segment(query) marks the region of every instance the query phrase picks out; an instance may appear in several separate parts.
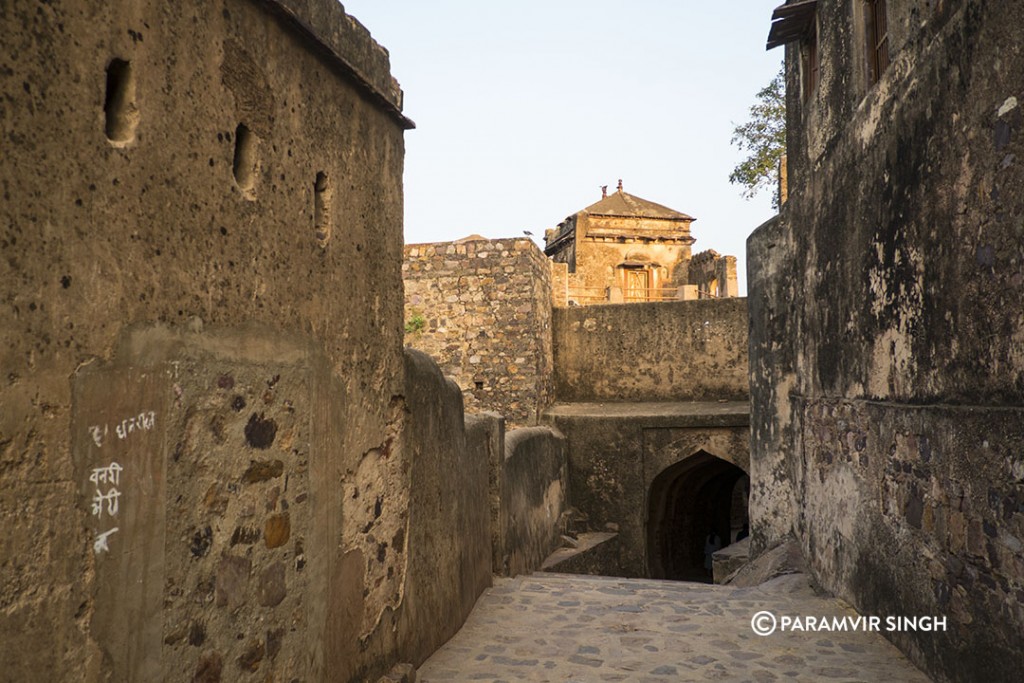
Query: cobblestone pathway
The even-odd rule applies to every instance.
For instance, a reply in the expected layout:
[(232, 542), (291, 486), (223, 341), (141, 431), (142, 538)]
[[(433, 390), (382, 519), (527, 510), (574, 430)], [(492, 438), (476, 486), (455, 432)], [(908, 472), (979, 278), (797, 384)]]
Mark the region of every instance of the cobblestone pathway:
[(417, 680), (438, 683), (470, 681), (549, 681), (553, 682), (648, 681), (890, 681), (909, 682), (929, 680), (879, 634), (860, 631), (831, 633), (777, 632), (763, 638), (752, 633), (751, 618), (760, 610), (769, 610), (779, 616), (856, 616), (840, 602), (815, 596), (801, 575), (783, 577), (753, 589), (685, 583), (552, 574), (536, 574), (514, 579), (500, 579), (481, 598), (463, 629), (420, 668)]

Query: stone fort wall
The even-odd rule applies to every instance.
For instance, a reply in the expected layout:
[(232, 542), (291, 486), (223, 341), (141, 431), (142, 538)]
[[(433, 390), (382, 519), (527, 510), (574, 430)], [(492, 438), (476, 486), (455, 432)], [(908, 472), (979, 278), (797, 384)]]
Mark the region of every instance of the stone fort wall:
[(670, 401), (745, 400), (748, 395), (747, 338), (747, 301), (744, 297), (717, 300), (679, 301), (558, 308), (554, 310), (553, 329), (555, 360), (555, 391), (559, 402), (588, 401)]
[(457, 627), (490, 576), (486, 454), (476, 457), (464, 434), (461, 396), (428, 364), (403, 356), (401, 283), (403, 128), (401, 93), (389, 73), (387, 54), (338, 3), (327, 0), (225, 0), (211, 3), (57, 2), (13, 4), (0, 11), (0, 86), (5, 94), (0, 214), (0, 525), (0, 630), (6, 678), (13, 680), (235, 680), (248, 675), (284, 680), (372, 680), (398, 660), (418, 663)]
[(551, 264), (531, 240), (522, 238), (488, 240), (480, 238), (452, 242), (406, 245), (403, 269), (405, 288), (406, 344), (437, 358), (445, 374), (454, 378), (463, 391), (467, 411), (496, 411), (504, 415), (511, 426), (536, 424), (541, 411), (552, 401), (551, 296)]
[(793, 529), (817, 579), (864, 614), (947, 616), (945, 631), (887, 633), (911, 659), (941, 681), (1016, 680), (1024, 664), (1024, 460), (1024, 311), (1021, 276), (1024, 169), (1021, 164), (1024, 64), (1015, 27), (1024, 20), (1021, 3), (888, 3), (889, 65), (875, 84), (864, 73), (865, 38), (860, 4), (829, 0), (817, 3), (822, 77), (817, 91), (801, 99), (796, 44), (787, 48), (788, 148), (789, 196), (779, 219), (760, 228), (749, 240), (752, 395), (752, 457), (755, 467), (753, 542), (763, 547)]

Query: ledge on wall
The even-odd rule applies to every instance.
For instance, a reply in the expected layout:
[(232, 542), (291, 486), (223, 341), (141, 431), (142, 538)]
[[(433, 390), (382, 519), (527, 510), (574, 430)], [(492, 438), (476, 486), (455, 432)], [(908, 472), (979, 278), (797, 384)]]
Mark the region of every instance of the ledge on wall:
[(618, 567), (618, 532), (585, 532), (578, 534), (578, 547), (564, 547), (556, 550), (541, 564), (540, 571), (561, 573), (612, 576), (617, 576), (619, 572)]
[(594, 419), (623, 418), (648, 418), (653, 421), (668, 420), (672, 426), (690, 427), (705, 426), (747, 426), (749, 422), (749, 403), (745, 401), (731, 401), (727, 402), (633, 402), (625, 403), (597, 402), (561, 403), (552, 406), (544, 415), (549, 418)]

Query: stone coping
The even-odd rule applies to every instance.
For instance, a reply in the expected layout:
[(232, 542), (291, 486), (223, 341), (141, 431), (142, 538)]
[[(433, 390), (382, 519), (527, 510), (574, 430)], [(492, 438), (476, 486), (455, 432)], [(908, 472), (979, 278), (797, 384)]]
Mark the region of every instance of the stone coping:
[(557, 403), (545, 412), (545, 417), (553, 421), (568, 420), (607, 420), (611, 419), (652, 421), (654, 427), (667, 422), (672, 426), (698, 427), (703, 426), (749, 426), (749, 401), (713, 402), (593, 402)]
[(355, 18), (347, 14), (342, 4), (336, 0), (254, 0), (264, 5), (317, 47), (323, 56), (346, 75), (373, 100), (396, 119), (404, 129), (414, 129), (415, 123), (403, 115), (403, 94), (396, 79), (391, 75), (388, 51), (374, 40), (368, 30)]

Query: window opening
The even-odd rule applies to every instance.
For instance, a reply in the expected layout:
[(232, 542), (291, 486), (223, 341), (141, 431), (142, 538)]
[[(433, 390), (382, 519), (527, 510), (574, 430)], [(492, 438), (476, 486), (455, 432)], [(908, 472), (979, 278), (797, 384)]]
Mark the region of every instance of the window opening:
[(889, 57), (887, 27), (887, 13), (886, 0), (868, 0), (868, 24), (867, 31), (870, 78), (871, 85), (876, 83), (889, 65)]
[(802, 48), (803, 97), (805, 101), (810, 97), (817, 87), (820, 79), (820, 56), (818, 46), (817, 20), (812, 20), (808, 33), (804, 40)]

